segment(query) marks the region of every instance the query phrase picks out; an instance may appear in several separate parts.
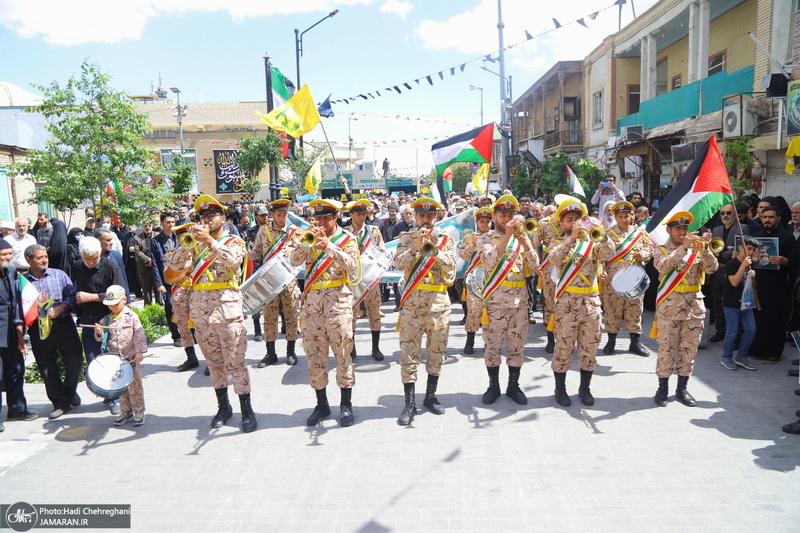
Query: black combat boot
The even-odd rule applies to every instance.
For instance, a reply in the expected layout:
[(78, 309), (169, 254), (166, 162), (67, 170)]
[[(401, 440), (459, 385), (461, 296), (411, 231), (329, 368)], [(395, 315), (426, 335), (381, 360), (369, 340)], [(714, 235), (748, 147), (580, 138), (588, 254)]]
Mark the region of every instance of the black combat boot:
[(384, 361), (384, 355), (381, 351), (379, 347), (380, 335), (380, 330), (376, 331), (371, 331), (372, 339), (372, 357), (377, 361)]
[(250, 396), (250, 392), (245, 394), (240, 394), (239, 398), (242, 416), (242, 432), (247, 433), (254, 431), (257, 427), (256, 417), (251, 405)]
[(606, 355), (612, 355), (614, 352), (617, 333), (607, 333), (608, 339), (606, 344), (603, 349), (603, 353)]
[(464, 349), (464, 354), (474, 354), (474, 348), (475, 332), (467, 332), (467, 338), (466, 343)]
[(558, 404), (564, 407), (567, 407), (571, 406), (571, 401), (566, 391), (566, 372), (554, 372), (555, 382), (556, 382), (555, 393), (555, 398)]
[(593, 395), (591, 393), (590, 388), (593, 372), (586, 370), (580, 370), (580, 376), (579, 397), (584, 406), (593, 406), (595, 402)]
[(275, 349), (275, 341), (267, 341), (266, 343), (267, 353), (263, 359), (258, 363), (257, 368), (262, 368), (278, 363), (277, 355)]
[(403, 411), (397, 421), (398, 425), (405, 426), (410, 424), (417, 412), (415, 405), (415, 383), (404, 383), (404, 395), (405, 403)]
[(491, 405), (499, 398), (501, 391), (499, 384), (499, 367), (487, 367), (487, 372), (489, 376), (489, 386), (482, 397), (482, 403), (485, 405)]
[(190, 370), (199, 367), (199, 362), (197, 358), (194, 346), (184, 348), (187, 358), (182, 364), (177, 367), (177, 372), (182, 372)]
[(286, 365), (293, 366), (297, 364), (297, 358), (295, 352), (295, 345), (296, 341), (287, 341), (287, 356)]
[(667, 406), (669, 378), (658, 378), (659, 382), (659, 386), (655, 395), (654, 398), (655, 403), (660, 407), (665, 407)]
[(218, 413), (212, 418), (211, 425), (212, 428), (221, 428), (233, 414), (232, 408), (228, 399), (228, 390), (226, 386), (225, 388), (215, 389), (218, 403)]
[(690, 376), (678, 376), (678, 383), (676, 391), (676, 398), (682, 403), (686, 406), (690, 407), (694, 407), (697, 405), (696, 401), (691, 394), (687, 391), (687, 384)]
[(645, 357), (650, 357), (651, 353), (645, 346), (640, 343), (640, 334), (631, 333), (630, 336), (631, 341), (628, 351), (633, 354)]
[(521, 369), (521, 367), (516, 367), (508, 366), (509, 372), (508, 384), (506, 394), (509, 397), (516, 403), (520, 405), (527, 405), (528, 401), (525, 395), (519, 386), (519, 380)]
[(355, 342), (355, 339), (353, 339), (353, 346), (350, 353), (351, 358), (354, 362), (357, 357), (357, 354)]
[(341, 388), (340, 415), (340, 425), (343, 427), (348, 427), (353, 425), (354, 421), (354, 415), (353, 417), (351, 398), (352, 392), (352, 388)]
[(427, 380), (427, 384), (425, 397), (422, 404), (434, 414), (439, 415), (444, 414), (445, 410), (443, 406), (439, 402), (435, 395), (438, 384), (439, 376), (428, 375)]
[(550, 331), (547, 331), (547, 343), (545, 349), (546, 353), (551, 354), (553, 354), (555, 345), (554, 333)]
[(326, 393), (326, 389), (315, 390), (317, 400), (317, 404), (306, 422), (307, 426), (315, 426), (319, 424), (319, 422), (331, 414), (331, 412)]

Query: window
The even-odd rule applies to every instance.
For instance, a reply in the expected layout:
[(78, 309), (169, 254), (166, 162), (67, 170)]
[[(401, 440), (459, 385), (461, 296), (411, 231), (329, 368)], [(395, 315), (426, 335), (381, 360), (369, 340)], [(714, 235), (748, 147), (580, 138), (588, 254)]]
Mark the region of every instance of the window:
[(154, 130), (151, 132), (144, 135), (145, 140), (146, 139), (172, 138), (176, 138), (175, 129), (169, 129), (167, 130)]
[(721, 72), (726, 70), (726, 55), (724, 52), (717, 55), (710, 57), (708, 61), (708, 76)]
[(681, 75), (678, 75), (672, 78), (672, 90), (678, 89), (682, 86), (681, 79)]
[(666, 58), (657, 62), (656, 69), (656, 97), (666, 93), (668, 89), (668, 61)]
[(560, 129), (560, 119), (559, 108), (557, 105), (554, 109), (554, 127), (555, 131), (559, 131)]
[(592, 95), (592, 123), (593, 127), (602, 126), (603, 122), (603, 96), (602, 91), (598, 91)]
[(628, 85), (628, 114), (634, 114), (639, 112), (640, 104), (640, 85)]
[(534, 128), (535, 137), (541, 135), (541, 123), (537, 122), (536, 122)]
[(552, 126), (552, 117), (549, 116), (545, 118), (545, 128), (546, 132), (551, 132), (553, 131)]

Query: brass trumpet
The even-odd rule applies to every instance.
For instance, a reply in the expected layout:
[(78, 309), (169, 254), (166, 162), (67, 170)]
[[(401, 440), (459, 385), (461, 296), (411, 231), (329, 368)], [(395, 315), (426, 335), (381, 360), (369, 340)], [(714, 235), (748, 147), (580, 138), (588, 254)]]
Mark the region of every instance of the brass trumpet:
[(535, 233), (538, 230), (539, 226), (538, 222), (535, 219), (531, 218), (530, 219), (526, 219), (523, 225), (523, 228), (526, 233), (531, 234)]
[(587, 239), (597, 243), (605, 241), (607, 237), (606, 231), (601, 227), (597, 226), (594, 226), (590, 228), (586, 228), (582, 226), (578, 229), (579, 233), (576, 239), (579, 240), (585, 240)]
[(422, 256), (427, 257), (432, 257), (438, 254), (438, 248), (430, 241), (425, 240), (420, 246), (419, 251)]
[(308, 230), (303, 233), (300, 237), (300, 244), (304, 246), (309, 248), (313, 247), (316, 243), (317, 239), (317, 235), (312, 231)]
[(717, 254), (721, 252), (725, 249), (726, 245), (724, 240), (720, 238), (713, 238), (708, 245), (709, 249), (714, 253)]
[(181, 247), (185, 249), (193, 249), (196, 247), (197, 241), (194, 235), (188, 231), (181, 233), (178, 237), (178, 242)]

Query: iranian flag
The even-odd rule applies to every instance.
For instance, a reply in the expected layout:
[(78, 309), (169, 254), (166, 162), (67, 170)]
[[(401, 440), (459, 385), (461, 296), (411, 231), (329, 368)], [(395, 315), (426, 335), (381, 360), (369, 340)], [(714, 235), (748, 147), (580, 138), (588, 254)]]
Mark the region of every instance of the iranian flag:
[(722, 207), (732, 202), (734, 198), (725, 164), (717, 144), (716, 138), (712, 136), (699, 152), (697, 158), (693, 161), (668, 195), (660, 204), (658, 210), (647, 225), (646, 230), (657, 244), (662, 245), (669, 239), (666, 229), (662, 222), (679, 211), (690, 211), (694, 217), (694, 221), (688, 228), (689, 232), (697, 231), (701, 227)]
[(28, 280), (25, 276), (20, 275), (19, 278), (21, 298), (23, 316), (23, 320), (26, 326), (30, 326), (38, 319), (38, 308), (37, 304), (39, 293), (32, 282)]
[(437, 172), (437, 188), (442, 202), (446, 205), (445, 198), (446, 193), (452, 191), (452, 173), (448, 182), (445, 178), (445, 171), (455, 162), (486, 163), (491, 163), (494, 124), (492, 123), (447, 139), (432, 146), (432, 155)]

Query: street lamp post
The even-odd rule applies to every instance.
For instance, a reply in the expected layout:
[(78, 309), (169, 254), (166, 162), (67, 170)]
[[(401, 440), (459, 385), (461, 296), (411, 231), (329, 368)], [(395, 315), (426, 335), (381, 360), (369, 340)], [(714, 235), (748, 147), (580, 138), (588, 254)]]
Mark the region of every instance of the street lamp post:
[(348, 164), (349, 170), (352, 170), (352, 160), (351, 162), (352, 150), (353, 140), (351, 134), (351, 121), (356, 121), (359, 119), (351, 117), (348, 117), (348, 137), (349, 141), (348, 148)]
[[(333, 11), (305, 30), (300, 32), (296, 27), (294, 31), (295, 35), (296, 61), (297, 88), (298, 90), (302, 87), (300, 75), (300, 58), (303, 52), (302, 45), (302, 38), (304, 34), (312, 29), (325, 20), (334, 16), (340, 11), (338, 9)], [(303, 139), (301, 135), (299, 139), (301, 148), (303, 146)]]
[(182, 122), (182, 118), (186, 115), (186, 111), (189, 107), (185, 105), (182, 107), (180, 104), (180, 97), (181, 91), (176, 87), (170, 87), (171, 91), (176, 94), (177, 105), (173, 107), (173, 114), (177, 119), (178, 124), (179, 128), (180, 148), (180, 155), (183, 156), (184, 152), (184, 143)]
[(484, 117), (483, 94), (483, 88), (472, 84), (470, 86), (470, 90), (479, 90), (480, 92), (480, 104), (481, 102), (480, 111), (480, 124), (483, 125), (484, 121)]
[(483, 66), (480, 68), (501, 78), (501, 115), (500, 124), (502, 128), (508, 128), (508, 138), (504, 133), (501, 140), (502, 162), (502, 169), (503, 187), (507, 186), (508, 180), (507, 158), (510, 153), (510, 134), (511, 114), (509, 110), (511, 106), (512, 98), (512, 76), (505, 77), (503, 68), (499, 74)]

